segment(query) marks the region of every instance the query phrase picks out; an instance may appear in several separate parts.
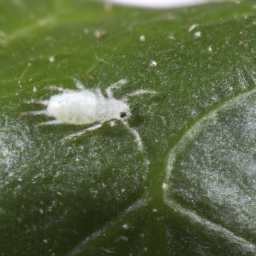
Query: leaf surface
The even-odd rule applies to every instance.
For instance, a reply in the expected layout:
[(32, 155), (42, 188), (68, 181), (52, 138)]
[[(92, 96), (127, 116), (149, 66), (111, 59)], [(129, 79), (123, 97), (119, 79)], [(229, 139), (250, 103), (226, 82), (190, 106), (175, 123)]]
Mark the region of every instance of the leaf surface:
[[(256, 152), (255, 99), (256, 95), (255, 42), (256, 14), (252, 1), (217, 3), (173, 10), (148, 10), (106, 5), (102, 3), (75, 0), (71, 1), (1, 1), (0, 2), (0, 100), (0, 241), (1, 255), (142, 255), (255, 255), (255, 199), (256, 181), (255, 170)], [(94, 124), (78, 126), (61, 124), (35, 127), (40, 123), (51, 120), (49, 116), (21, 116), (21, 113), (45, 109), (44, 106), (25, 104), (32, 99), (46, 100), (59, 92), (48, 90), (53, 86), (76, 90), (74, 79), (80, 80), (86, 88), (94, 92), (98, 87), (107, 98), (105, 91), (108, 86), (122, 79), (127, 79), (128, 83), (114, 90), (114, 96), (120, 100), (126, 94), (140, 90), (155, 90), (155, 94), (136, 95), (128, 100), (132, 115), (128, 122), (140, 135), (144, 148), (143, 152), (139, 151), (134, 137), (118, 120), (113, 127), (107, 122), (99, 129), (62, 144), (58, 141), (71, 134), (86, 129)]]

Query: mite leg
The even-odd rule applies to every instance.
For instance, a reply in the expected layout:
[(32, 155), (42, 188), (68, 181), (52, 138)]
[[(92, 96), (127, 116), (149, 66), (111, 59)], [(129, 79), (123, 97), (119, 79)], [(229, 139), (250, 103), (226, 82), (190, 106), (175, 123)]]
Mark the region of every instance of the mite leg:
[(58, 142), (63, 143), (68, 140), (71, 140), (72, 138), (80, 136), (86, 133), (97, 129), (103, 126), (101, 125), (103, 124), (97, 124), (97, 125), (90, 127), (79, 132), (71, 134), (70, 135), (65, 137)]
[(127, 122), (123, 121), (124, 126), (129, 130), (129, 132), (133, 134), (136, 140), (134, 141), (138, 144), (138, 148), (142, 153), (143, 151), (143, 147), (141, 139), (139, 134), (135, 129), (131, 128)]
[(154, 94), (157, 92), (153, 90), (140, 90), (130, 93), (126, 94), (126, 96), (124, 98), (120, 99), (124, 102), (130, 97), (131, 97), (143, 94), (148, 94), (146, 93), (150, 94)]
[(43, 115), (48, 115), (48, 114), (47, 110), (40, 110), (38, 111), (33, 111), (21, 113), (21, 116), (28, 116)]
[(73, 80), (75, 84), (78, 89), (83, 90), (85, 89), (84, 85), (81, 83), (82, 82), (77, 79), (75, 77)]
[(65, 91), (65, 89), (61, 87), (58, 87), (54, 85), (49, 85), (51, 86), (46, 86), (45, 88), (51, 91), (56, 91), (61, 92)]
[(39, 100), (33, 99), (29, 101), (26, 101), (27, 104), (38, 104), (42, 105), (47, 106), (49, 101), (47, 100)]
[(46, 121), (48, 122), (43, 122), (35, 126), (37, 127), (41, 126), (50, 125), (62, 124), (64, 123), (60, 120), (59, 120), (55, 119), (57, 120)]
[(120, 87), (128, 82), (128, 80), (126, 79), (122, 79), (117, 82), (109, 86), (106, 90), (107, 96), (110, 98), (114, 97), (113, 96), (113, 94), (112, 89), (116, 88), (120, 88)]

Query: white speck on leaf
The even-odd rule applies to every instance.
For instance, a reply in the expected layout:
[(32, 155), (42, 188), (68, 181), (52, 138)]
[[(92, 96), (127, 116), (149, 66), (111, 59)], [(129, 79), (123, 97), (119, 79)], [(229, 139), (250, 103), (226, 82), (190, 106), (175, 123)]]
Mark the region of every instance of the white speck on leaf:
[(140, 36), (140, 41), (145, 41), (146, 40), (145, 36), (141, 35), (143, 36)]
[(120, 239), (124, 241), (128, 241), (129, 238), (125, 236), (120, 236)]
[(164, 183), (162, 185), (162, 189), (165, 190), (169, 189), (168, 188), (168, 184)]
[(94, 31), (94, 36), (97, 38), (99, 38), (105, 34), (106, 32), (102, 30), (103, 31), (97, 30)]
[(129, 225), (125, 224), (121, 227), (123, 227), (123, 229), (129, 229)]
[(150, 66), (152, 67), (156, 67), (157, 65), (158, 64), (154, 61), (151, 61)]
[(51, 63), (55, 61), (55, 60), (54, 56), (50, 56), (49, 59), (49, 60)]
[(195, 29), (198, 25), (197, 24), (193, 24), (188, 30), (188, 32), (190, 32)]
[(194, 37), (197, 38), (201, 37), (201, 33), (202, 32), (198, 31), (196, 33), (195, 31)]

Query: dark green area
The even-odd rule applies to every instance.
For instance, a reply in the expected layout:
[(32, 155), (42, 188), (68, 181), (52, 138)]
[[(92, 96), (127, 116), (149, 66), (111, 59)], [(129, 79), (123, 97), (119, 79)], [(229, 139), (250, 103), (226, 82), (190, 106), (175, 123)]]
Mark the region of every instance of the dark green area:
[[(78, 0), (0, 0), (0, 223), (0, 255), (14, 256), (105, 255), (168, 255), (172, 256), (215, 255), (255, 255), (256, 201), (254, 197), (256, 190), (255, 160), (256, 150), (254, 103), (256, 82), (256, 14), (254, 1), (215, 3), (187, 8), (168, 10), (144, 10), (113, 5), (108, 11), (103, 3)], [(47, 87), (54, 85), (65, 88), (75, 89), (73, 78), (79, 79), (89, 90), (100, 88), (105, 96), (105, 88), (125, 77), (130, 81), (121, 88), (114, 91), (114, 96), (119, 99), (127, 93), (139, 90), (155, 90), (157, 94), (146, 94), (132, 97), (128, 100), (132, 115), (128, 122), (139, 133), (145, 150), (140, 152), (134, 138), (118, 120), (112, 128), (107, 122), (102, 128), (62, 144), (58, 142), (62, 138), (90, 126), (59, 125), (36, 127), (37, 124), (52, 119), (45, 116), (23, 117), (21, 113), (46, 108), (25, 103), (32, 99), (46, 100), (56, 93)], [(145, 35), (145, 42), (139, 39)]]

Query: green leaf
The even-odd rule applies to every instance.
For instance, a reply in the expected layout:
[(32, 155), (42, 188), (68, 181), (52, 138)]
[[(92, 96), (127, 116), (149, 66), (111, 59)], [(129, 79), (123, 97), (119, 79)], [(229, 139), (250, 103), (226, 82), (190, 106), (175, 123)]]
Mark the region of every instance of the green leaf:
[[(147, 10), (115, 6), (109, 9), (104, 3), (76, 0), (46, 1), (18, 0), (6, 1), (0, 0), (0, 101), (1, 99), (0, 129), (0, 255), (26, 256), (45, 255), (188, 255), (255, 255), (255, 248), (256, 136), (256, 72), (255, 62), (256, 44), (255, 40), (256, 18), (254, 1), (216, 3), (187, 8), (170, 10)], [(77, 126), (69, 124), (41, 126), (35, 125), (53, 119), (47, 116), (21, 116), (25, 112), (45, 109), (45, 106), (25, 104), (32, 99), (45, 100), (58, 93), (48, 89), (54, 86), (76, 90), (73, 80), (78, 79), (92, 92), (99, 87), (107, 98), (105, 91), (108, 86), (126, 77), (128, 83), (114, 90), (114, 96), (120, 100), (125, 94), (140, 90), (155, 90), (156, 94), (137, 95), (128, 99), (132, 115), (128, 122), (140, 135), (145, 151), (140, 151), (134, 137), (119, 120), (112, 126), (107, 122), (99, 129), (78, 137), (63, 144), (58, 143), (62, 138), (85, 129), (93, 124)]]

